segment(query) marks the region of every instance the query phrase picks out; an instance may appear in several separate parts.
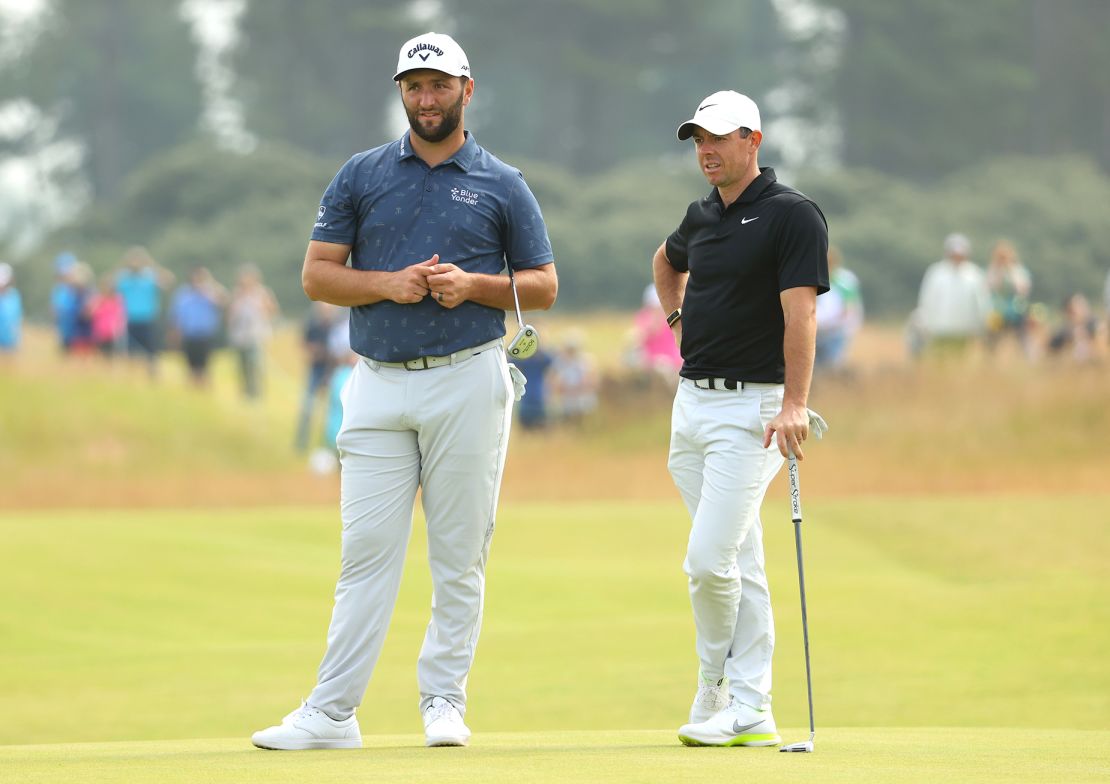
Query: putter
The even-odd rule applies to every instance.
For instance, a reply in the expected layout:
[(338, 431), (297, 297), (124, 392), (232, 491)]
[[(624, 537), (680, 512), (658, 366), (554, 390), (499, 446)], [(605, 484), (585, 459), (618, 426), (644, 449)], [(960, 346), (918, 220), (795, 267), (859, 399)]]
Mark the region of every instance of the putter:
[(510, 359), (528, 359), (535, 354), (539, 346), (539, 336), (537, 330), (532, 326), (523, 322), (512, 266), (508, 264), (508, 270), (514, 302), (516, 316), (519, 328), (518, 332), (508, 345), (507, 352)]
[(788, 469), (791, 503), (791, 516), (794, 523), (801, 606), (809, 714), (810, 735), (808, 740), (782, 746), (779, 752), (791, 752), (810, 753), (814, 751), (815, 726), (814, 721), (812, 685), (805, 590), (801, 534), (802, 513), (801, 508), (797, 460), (792, 453), (788, 460)]

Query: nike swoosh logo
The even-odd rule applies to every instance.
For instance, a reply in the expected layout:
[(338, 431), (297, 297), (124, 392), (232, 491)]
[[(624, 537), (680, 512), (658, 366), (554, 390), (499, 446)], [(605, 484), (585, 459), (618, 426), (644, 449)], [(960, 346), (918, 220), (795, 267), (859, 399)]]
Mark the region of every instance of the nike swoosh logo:
[(716, 104), (705, 104), (701, 106), (700, 105), (697, 111), (703, 111), (704, 109), (712, 107), (718, 105)]
[(758, 725), (762, 723), (762, 719), (751, 724), (743, 726), (740, 726), (737, 721), (735, 721), (732, 730), (734, 734), (739, 734), (745, 731), (753, 728)]
[(749, 218), (745, 218), (741, 220), (742, 225), (749, 223), (758, 219), (758, 215), (757, 217)]

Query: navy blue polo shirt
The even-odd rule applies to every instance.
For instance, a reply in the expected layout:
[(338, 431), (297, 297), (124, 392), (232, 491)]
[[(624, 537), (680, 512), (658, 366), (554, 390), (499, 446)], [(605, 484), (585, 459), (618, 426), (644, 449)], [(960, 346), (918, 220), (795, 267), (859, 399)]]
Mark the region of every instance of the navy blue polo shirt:
[[(432, 168), (413, 152), (406, 132), (399, 140), (355, 155), (342, 167), (324, 193), (311, 239), (352, 246), (351, 265), (358, 270), (395, 271), (439, 255), (441, 263), (451, 263), (470, 273), (500, 274), (508, 262), (516, 270), (542, 266), (554, 261), (541, 209), (520, 173), (479, 146), (470, 132), (456, 155)], [(358, 354), (381, 361), (403, 361), (423, 356), (441, 356), (504, 336), (504, 311), (467, 301), (452, 309), (445, 308), (430, 295), (411, 305), (387, 301), (351, 308), (351, 346)]]

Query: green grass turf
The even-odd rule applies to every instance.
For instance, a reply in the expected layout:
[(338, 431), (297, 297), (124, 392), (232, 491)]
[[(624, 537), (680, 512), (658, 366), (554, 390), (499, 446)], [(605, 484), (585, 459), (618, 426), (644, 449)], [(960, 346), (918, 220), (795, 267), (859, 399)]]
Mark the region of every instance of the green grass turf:
[(0, 762), (11, 784), (53, 784), (60, 781), (118, 784), (133, 782), (233, 782), (240, 784), (283, 781), (330, 782), (441, 782), (445, 784), (545, 782), (662, 782), (759, 781), (786, 784), (886, 783), (954, 781), (1011, 784), (1025, 782), (1103, 782), (1110, 773), (1110, 732), (1046, 730), (1028, 734), (996, 729), (922, 729), (858, 728), (820, 732), (814, 754), (782, 754), (773, 749), (688, 749), (676, 744), (671, 733), (660, 731), (584, 731), (487, 733), (470, 748), (424, 749), (420, 735), (382, 735), (368, 737), (363, 750), (285, 753), (246, 749), (242, 739), (230, 739), (0, 747)]
[[(1105, 497), (807, 499), (804, 529), (820, 753), (807, 762), (756, 750), (740, 750), (738, 758), (762, 771), (823, 770), (831, 781), (849, 780), (854, 766), (890, 766), (890, 780), (921, 780), (934, 763), (942, 774), (973, 764), (978, 780), (1010, 780), (1000, 763), (1028, 759), (1015, 773), (1028, 779), (1062, 765), (1076, 773), (1039, 779), (1076, 780), (1105, 768), (1110, 712), (1110, 606), (1106, 601), (1105, 563), (1110, 552), (1110, 505)], [(195, 780), (207, 780), (210, 770), (241, 771), (245, 782), (278, 769), (312, 774), (363, 762), (321, 762), (319, 756), (253, 755), (246, 748), (250, 731), (275, 722), (309, 692), (323, 647), (338, 559), (339, 522), (333, 509), (4, 513), (0, 527), (0, 765), (35, 777), (73, 765), (87, 766), (88, 780), (112, 780), (113, 765), (154, 766), (166, 781), (198, 764)], [(533, 764), (626, 771), (625, 780), (671, 780), (653, 771), (719, 764), (719, 751), (679, 750), (672, 734), (687, 711), (696, 673), (691, 623), (681, 563), (688, 523), (679, 504), (508, 505), (500, 515), (488, 575), (486, 621), (470, 686), (474, 748), (464, 752), (491, 782)], [(419, 517), (399, 603), (381, 661), (359, 714), (368, 742), (387, 751), (366, 757), (452, 779), (466, 769), (418, 753), (414, 663), (427, 619), (430, 591)], [(807, 721), (792, 532), (785, 503), (769, 501), (764, 510), (769, 569), (778, 621), (774, 710), (781, 726), (799, 728)], [(173, 740), (169, 744), (27, 747), (31, 744)], [(234, 740), (177, 742), (183, 738), (229, 738)]]

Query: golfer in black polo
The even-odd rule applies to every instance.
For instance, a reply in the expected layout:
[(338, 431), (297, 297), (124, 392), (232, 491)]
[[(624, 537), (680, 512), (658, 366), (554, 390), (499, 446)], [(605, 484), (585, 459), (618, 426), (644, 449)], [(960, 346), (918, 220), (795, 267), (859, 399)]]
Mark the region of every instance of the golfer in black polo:
[(772, 169), (759, 167), (757, 157), (762, 138), (759, 110), (751, 99), (730, 90), (709, 95), (677, 132), (679, 140), (693, 139), (699, 167), (713, 188), (708, 195), (692, 203), (677, 230), (658, 249), (653, 260), (655, 284), (684, 359), (673, 409), (669, 468), (693, 522), (685, 562), (696, 629), (699, 681), (688, 723), (678, 733), (685, 745), (775, 745), (781, 742), (770, 708), (774, 629), (764, 560), (759, 510), (768, 485), (791, 452), (800, 459), (809, 428), (807, 402), (814, 357), (816, 295), (828, 290), (827, 228), (820, 210), (800, 192), (778, 183)]

